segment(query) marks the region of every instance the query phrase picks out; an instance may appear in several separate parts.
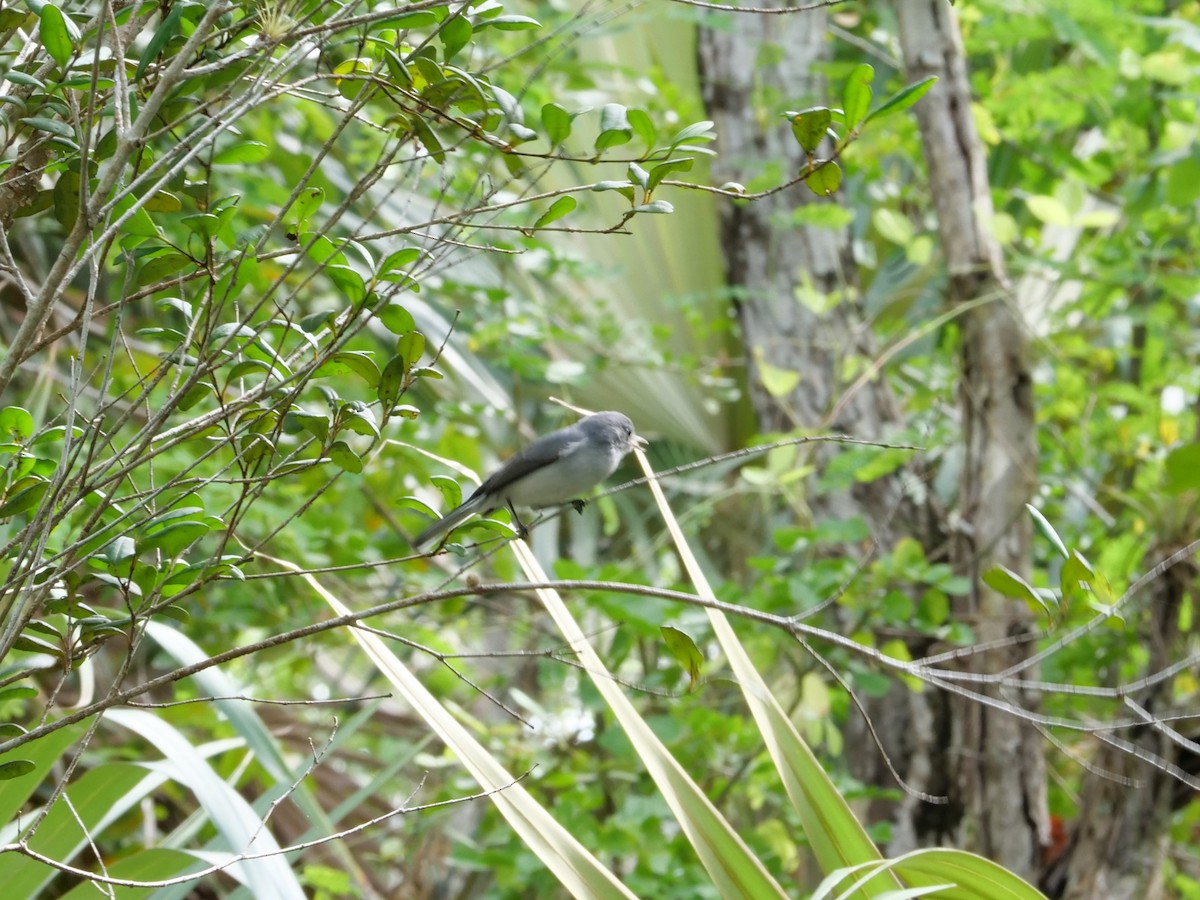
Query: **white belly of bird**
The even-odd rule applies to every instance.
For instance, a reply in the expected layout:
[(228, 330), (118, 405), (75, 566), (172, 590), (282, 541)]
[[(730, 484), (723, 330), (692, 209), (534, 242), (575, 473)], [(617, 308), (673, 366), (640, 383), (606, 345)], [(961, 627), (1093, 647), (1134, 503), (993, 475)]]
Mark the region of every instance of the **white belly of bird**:
[(515, 506), (538, 508), (566, 503), (581, 496), (610, 475), (620, 461), (620, 456), (611, 449), (605, 453), (575, 453), (573, 444), (564, 451), (553, 465), (539, 470), (519, 479), (506, 489), (503, 496)]

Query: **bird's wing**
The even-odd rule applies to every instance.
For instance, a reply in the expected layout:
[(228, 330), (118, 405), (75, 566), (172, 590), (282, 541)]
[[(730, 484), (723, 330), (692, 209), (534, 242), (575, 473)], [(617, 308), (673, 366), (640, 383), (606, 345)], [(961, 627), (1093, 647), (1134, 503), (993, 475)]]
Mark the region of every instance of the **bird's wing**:
[(502, 465), (500, 469), (481, 484), (471, 497), (502, 493), (504, 489), (524, 477), (554, 462), (575, 449), (582, 440), (581, 436), (564, 434), (560, 431), (540, 437), (519, 451)]

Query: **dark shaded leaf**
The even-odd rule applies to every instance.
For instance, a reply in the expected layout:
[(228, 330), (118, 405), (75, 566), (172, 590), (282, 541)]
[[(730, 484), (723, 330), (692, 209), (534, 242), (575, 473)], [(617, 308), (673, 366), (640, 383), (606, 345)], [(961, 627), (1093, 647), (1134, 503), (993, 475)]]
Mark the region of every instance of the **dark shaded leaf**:
[(158, 57), (171, 39), (179, 33), (180, 25), (186, 4), (182, 2), (173, 3), (168, 13), (146, 46), (134, 75), (134, 81), (140, 80), (149, 64)]
[(330, 446), (328, 453), (330, 458), (337, 466), (346, 471), (355, 474), (361, 473), (363, 469), (362, 461), (346, 442), (338, 440)]

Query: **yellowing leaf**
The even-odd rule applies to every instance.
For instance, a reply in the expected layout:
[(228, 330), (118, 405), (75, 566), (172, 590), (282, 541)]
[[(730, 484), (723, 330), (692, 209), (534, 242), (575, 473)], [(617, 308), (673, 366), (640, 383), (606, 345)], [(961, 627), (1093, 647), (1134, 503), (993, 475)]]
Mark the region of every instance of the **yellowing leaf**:
[(755, 357), (759, 378), (765, 390), (773, 397), (777, 398), (786, 396), (794, 390), (800, 382), (801, 377), (798, 371), (777, 367), (766, 361), (760, 348), (755, 348)]
[(1071, 217), (1066, 207), (1056, 198), (1045, 195), (1034, 195), (1026, 198), (1026, 203), (1031, 213), (1042, 222), (1049, 225), (1066, 226), (1071, 225)]

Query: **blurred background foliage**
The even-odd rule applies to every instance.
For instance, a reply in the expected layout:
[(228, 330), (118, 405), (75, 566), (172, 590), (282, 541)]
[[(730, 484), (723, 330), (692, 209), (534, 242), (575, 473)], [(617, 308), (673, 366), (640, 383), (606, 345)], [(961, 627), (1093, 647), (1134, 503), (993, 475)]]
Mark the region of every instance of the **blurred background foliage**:
[[(762, 159), (757, 181), (714, 192), (711, 154), (722, 150), (700, 98), (695, 60), (696, 23), (720, 29), (732, 14), (666, 4), (241, 2), (5, 4), (0, 10), (2, 163), (0, 494), (0, 703), (5, 741), (194, 661), (328, 619), (329, 606), (276, 560), (307, 570), (356, 610), (469, 579), (524, 580), (499, 542), (503, 523), (465, 527), (448, 554), (414, 557), (409, 538), (530, 436), (571, 420), (549, 397), (632, 415), (659, 470), (774, 438), (758, 432), (716, 218), (718, 206), (795, 178), (786, 161)], [(996, 208), (992, 224), (1021, 297), (1034, 348), (1042, 531), (1027, 593), (1048, 643), (1104, 612), (1133, 582), (1194, 538), (1200, 475), (1196, 201), (1200, 198), (1197, 104), (1198, 4), (1131, 0), (1007, 3), (984, 0), (957, 5)], [(914, 122), (904, 113), (870, 125), (844, 147), (835, 200), (801, 204), (777, 228), (849, 228), (857, 285), (842, 297), (800, 292), (798, 304), (860, 303), (905, 425), (888, 439), (921, 452), (847, 446), (819, 469), (795, 447), (684, 471), (663, 483), (719, 597), (769, 614), (800, 615), (897, 658), (971, 645), (972, 625), (949, 614), (967, 581), (916, 539), (873, 550), (863, 521), (812, 518), (810, 500), (886, 476), (917, 456), (916, 490), (953, 509), (962, 448), (956, 406), (958, 325), (941, 304), (946, 277)], [(16, 813), (49, 803), (56, 785), (99, 771), (91, 849), (69, 823), (38, 830), (48, 855), (121, 878), (172, 878), (238, 833), (187, 769), (202, 764), (261, 818), (320, 753), (303, 786), (272, 810), (269, 831), (280, 846), (331, 833), (398, 806), (450, 801), (479, 789), (339, 628), (230, 658), (211, 681), (166, 678), (131, 701), (161, 705), (81, 721), (7, 753), (6, 845), (24, 828)], [(413, 605), (369, 620), (428, 687), (539, 800), (639, 897), (718, 896), (623, 733), (542, 613), (525, 595), (500, 591)], [(701, 608), (632, 594), (592, 592), (571, 602), (601, 655), (655, 731), (772, 874), (804, 891), (821, 877)], [(287, 874), (228, 873), (154, 891), (154, 896), (263, 896), (261, 884), (292, 878), (310, 896), (546, 896), (559, 883), (487, 802), (395, 817), (340, 841), (277, 858)], [(1173, 709), (1196, 705), (1195, 570), (1181, 566), (1170, 647), (1149, 644), (1142, 606), (1064, 644), (1043, 661), (1045, 715), (1111, 722), (1122, 704), (1072, 687), (1124, 685), (1168, 668)], [(830, 669), (777, 631), (743, 622), (738, 633), (778, 699), (849, 800), (904, 794), (856, 781), (845, 768), (845, 722), (857, 713), (847, 691), (881, 696), (896, 676), (837, 645), (821, 646)], [(643, 488), (632, 488), (538, 526), (531, 544), (554, 576), (688, 589)], [(848, 3), (831, 10), (827, 97), (764, 82), (751, 112), (763, 130), (789, 128), (784, 112), (835, 105), (857, 66), (872, 64), (879, 98), (904, 88), (890, 6)], [(1183, 780), (1170, 811), (1163, 875), (1170, 896), (1200, 897), (1200, 808)], [(1058, 823), (1075, 818), (1092, 745), (1087, 734), (1049, 727), (1049, 803)], [(19, 895), (72, 896), (87, 883), (12, 853), (0, 859)], [(686, 632), (702, 657), (697, 679), (662, 637), (664, 623)], [(1091, 592), (1059, 591), (1069, 564), (1089, 568)], [(789, 52), (764, 33), (758, 62)], [(786, 386), (807, 373), (763, 370)], [(218, 695), (260, 702), (181, 702)]]

